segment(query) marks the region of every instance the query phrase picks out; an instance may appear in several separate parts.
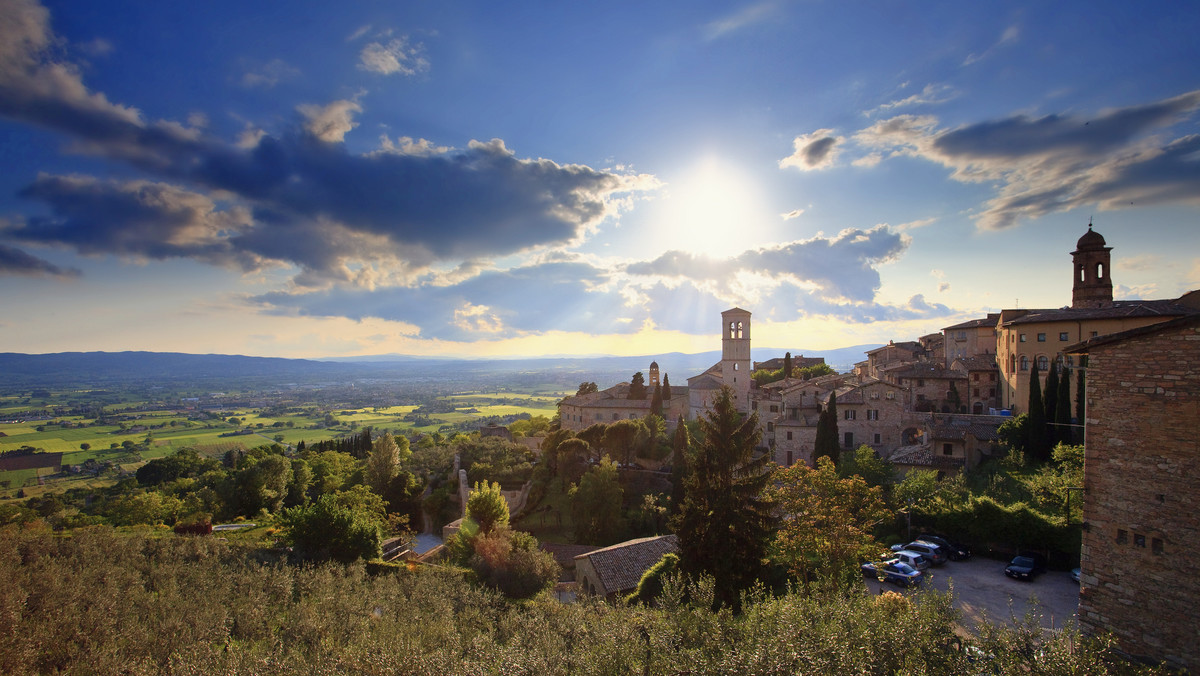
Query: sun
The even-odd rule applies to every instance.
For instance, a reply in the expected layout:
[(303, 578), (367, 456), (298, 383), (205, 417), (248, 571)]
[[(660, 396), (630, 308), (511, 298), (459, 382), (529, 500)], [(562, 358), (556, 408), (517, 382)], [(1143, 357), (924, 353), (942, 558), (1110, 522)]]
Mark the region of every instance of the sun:
[(720, 258), (728, 258), (761, 244), (767, 230), (764, 214), (765, 206), (755, 183), (744, 170), (715, 156), (707, 156), (685, 170), (677, 177), (669, 180), (653, 224), (656, 238), (664, 249), (673, 249)]

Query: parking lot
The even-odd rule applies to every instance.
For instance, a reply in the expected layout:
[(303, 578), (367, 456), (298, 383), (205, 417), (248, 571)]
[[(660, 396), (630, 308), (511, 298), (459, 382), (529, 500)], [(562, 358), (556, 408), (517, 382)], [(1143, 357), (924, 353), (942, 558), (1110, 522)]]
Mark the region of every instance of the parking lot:
[[(1014, 618), (1021, 619), (1032, 607), (1041, 613), (1040, 622), (1044, 630), (1058, 630), (1068, 623), (1075, 624), (1078, 603), (1079, 585), (1072, 580), (1066, 571), (1052, 571), (1039, 576), (1032, 582), (1022, 582), (1008, 578), (1003, 572), (1007, 562), (978, 557), (962, 562), (948, 562), (939, 567), (932, 567), (925, 571), (927, 578), (922, 586), (945, 591), (953, 584), (954, 604), (961, 614), (961, 622), (966, 629), (973, 632), (978, 622), (985, 621), (995, 624), (1009, 622)], [(872, 593), (879, 593), (882, 585), (875, 579), (867, 577), (867, 584)], [(898, 590), (894, 584), (882, 584), (883, 590)]]

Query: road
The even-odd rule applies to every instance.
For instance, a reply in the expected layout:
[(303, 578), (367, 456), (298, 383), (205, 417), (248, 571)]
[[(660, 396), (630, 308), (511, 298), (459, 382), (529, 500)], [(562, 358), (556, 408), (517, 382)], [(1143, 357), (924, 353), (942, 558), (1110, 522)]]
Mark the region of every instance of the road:
[[(1051, 571), (1030, 582), (1022, 582), (1008, 578), (1003, 572), (1007, 562), (977, 557), (964, 562), (948, 562), (942, 566), (928, 569), (925, 585), (943, 591), (947, 590), (953, 585), (954, 605), (961, 615), (961, 624), (968, 630), (973, 632), (978, 623), (985, 620), (993, 624), (1011, 622), (1013, 618), (1021, 619), (1031, 608), (1041, 613), (1040, 623), (1044, 630), (1058, 630), (1068, 623), (1075, 624), (1078, 605), (1079, 585), (1072, 580), (1067, 572)], [(876, 579), (868, 578), (867, 584), (872, 593), (879, 593), (881, 585)], [(885, 590), (897, 590), (893, 584), (883, 584)]]

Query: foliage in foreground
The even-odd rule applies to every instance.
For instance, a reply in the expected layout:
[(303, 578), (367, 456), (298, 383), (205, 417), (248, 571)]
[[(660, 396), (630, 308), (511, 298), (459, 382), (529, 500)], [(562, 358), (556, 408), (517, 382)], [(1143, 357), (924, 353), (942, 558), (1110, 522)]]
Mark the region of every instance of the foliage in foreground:
[(458, 574), (429, 569), (370, 577), (362, 564), (287, 566), (208, 538), (120, 537), (105, 527), (76, 532), (68, 538), (10, 527), (0, 531), (0, 636), (0, 674), (291, 674), (295, 673), (512, 674), (748, 673), (775, 674), (1142, 673), (1068, 630), (1042, 644), (1036, 622), (1009, 629), (986, 629), (970, 655), (953, 635), (950, 598), (939, 594), (871, 596), (856, 588), (772, 597), (748, 596), (741, 615), (712, 611), (712, 582), (688, 588), (668, 581), (655, 608), (610, 606), (597, 602), (563, 605), (544, 595), (520, 604), (504, 602), (498, 594), (472, 586)]

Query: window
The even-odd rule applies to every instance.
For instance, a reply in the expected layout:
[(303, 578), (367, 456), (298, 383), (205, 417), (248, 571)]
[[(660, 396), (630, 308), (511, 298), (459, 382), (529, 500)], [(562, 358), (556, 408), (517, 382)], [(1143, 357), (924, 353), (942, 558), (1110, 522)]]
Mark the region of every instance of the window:
[(1046, 333), (1038, 333), (1037, 336), (1037, 342), (1046, 342)]
[(628, 416), (630, 420), (636, 419), (638, 417), (636, 413), (630, 413)]
[(995, 388), (990, 388), (988, 391), (988, 396), (994, 398), (995, 396)]
[(752, 401), (751, 404), (752, 410), (753, 410), (757, 411), (758, 407), (758, 401)]
[(852, 448), (854, 444), (854, 434), (851, 432), (845, 432), (844, 435), (844, 448)]
[(879, 411), (875, 409), (871, 409), (866, 411), (866, 420), (873, 420), (877, 421), (879, 418)]
[(974, 388), (973, 391), (973, 397), (977, 398), (980, 396), (980, 392), (979, 388)]
[(1145, 548), (1146, 544), (1144, 535), (1134, 533), (1134, 546), (1141, 548)]
[(778, 405), (771, 405), (770, 408), (770, 412), (775, 413), (779, 412), (778, 411)]
[(973, 380), (977, 382), (978, 380), (979, 382), (980, 374), (978, 373), (974, 373), (973, 376)]
[(894, 400), (895, 396), (894, 392), (890, 391), (886, 393), (885, 398), (889, 400)]
[(618, 415), (617, 413), (613, 413), (612, 415), (611, 413), (611, 419), (615, 421), (616, 420), (618, 419)]
[(845, 420), (856, 420), (856, 410), (848, 409), (843, 411)]
[(1098, 335), (1098, 331), (1091, 331), (1091, 337), (1097, 337)]
[(1059, 335), (1059, 340), (1063, 342), (1064, 342), (1069, 340), (1069, 333), (1067, 332), (1060, 332)]
[(924, 387), (925, 383), (924, 379), (918, 379), (917, 387)]
[(1026, 334), (1020, 334), (1019, 337), (1019, 342), (1026, 342)]
[(1128, 541), (1128, 535), (1127, 531), (1122, 529), (1118, 529), (1116, 539), (1116, 544), (1126, 544)]
[[(786, 439), (789, 441), (793, 440), (793, 432), (791, 431), (787, 431), (786, 434)], [(789, 463), (790, 465), (790, 461), (789, 459)], [(789, 454), (790, 456), (790, 451)]]
[(787, 455), (787, 465), (789, 466), (793, 464), (794, 464), (793, 456), (793, 452), (788, 450)]
[(1039, 370), (1044, 372), (1048, 370), (1049, 364), (1049, 359), (1045, 356), (1040, 356), (1037, 358), (1038, 362), (1038, 366)]
[(881, 434), (879, 433), (875, 433), (874, 436), (874, 444), (877, 445), (881, 444)]
[(773, 432), (774, 430), (774, 423), (772, 422), (768, 422), (767, 425), (767, 431), (769, 432)]
[(1025, 356), (1020, 356), (1020, 371), (1028, 371), (1030, 367), (1029, 359)]
[(948, 456), (953, 455), (953, 443), (944, 443), (942, 449), (943, 455)]
[(1163, 552), (1164, 543), (1162, 539), (1158, 538), (1152, 538), (1152, 553), (1155, 554), (1161, 555)]

